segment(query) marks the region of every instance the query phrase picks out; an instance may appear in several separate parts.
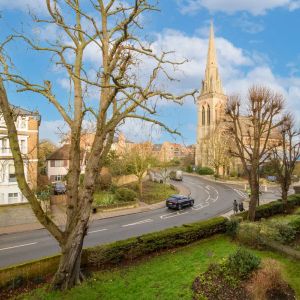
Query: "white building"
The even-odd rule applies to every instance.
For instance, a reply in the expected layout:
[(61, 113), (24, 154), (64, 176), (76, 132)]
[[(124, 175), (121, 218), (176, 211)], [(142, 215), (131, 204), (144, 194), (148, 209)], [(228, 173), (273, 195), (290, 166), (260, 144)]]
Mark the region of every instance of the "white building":
[[(16, 115), (16, 127), (18, 134), (18, 139), (24, 162), (25, 177), (31, 188), (35, 189), (37, 185), (38, 149), (38, 138), (40, 121), (40, 117), (38, 113), (28, 111), (24, 109), (12, 106), (13, 111)], [(22, 194), (18, 186), (15, 173), (14, 160), (13, 162), (12, 154), (9, 143), (8, 134), (5, 122), (2, 116), (0, 114), (0, 205), (27, 202), (26, 198)]]

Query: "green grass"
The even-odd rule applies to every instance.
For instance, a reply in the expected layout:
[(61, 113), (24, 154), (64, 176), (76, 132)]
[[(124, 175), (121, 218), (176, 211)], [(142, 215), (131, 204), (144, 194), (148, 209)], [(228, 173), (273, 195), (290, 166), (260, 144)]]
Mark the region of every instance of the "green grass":
[(158, 183), (150, 181), (146, 181), (143, 185), (143, 192), (142, 201), (148, 204), (158, 203), (159, 202), (163, 201), (171, 195), (177, 193), (177, 190), (174, 189), (169, 186), (170, 185)]
[[(147, 259), (131, 266), (117, 268), (112, 270), (99, 272), (95, 273), (91, 279), (79, 286), (64, 294), (58, 292), (54, 293), (49, 293), (42, 289), (38, 289), (31, 294), (20, 299), (74, 299), (78, 300), (89, 299), (116, 300), (120, 299), (133, 300), (137, 299), (146, 300), (160, 300), (192, 299), (192, 294), (191, 285), (196, 276), (205, 271), (209, 263), (220, 260), (236, 250), (238, 245), (230, 241), (230, 239), (222, 235), (218, 235), (208, 239)], [(278, 254), (265, 251), (252, 251), (263, 258), (272, 258), (281, 262), (283, 267), (283, 274), (285, 278), (295, 290), (299, 300), (300, 298), (300, 262), (285, 258)]]
[(98, 206), (103, 205), (107, 205), (114, 204), (118, 202), (115, 196), (112, 192), (102, 191), (100, 192), (96, 192), (94, 195), (94, 205)]

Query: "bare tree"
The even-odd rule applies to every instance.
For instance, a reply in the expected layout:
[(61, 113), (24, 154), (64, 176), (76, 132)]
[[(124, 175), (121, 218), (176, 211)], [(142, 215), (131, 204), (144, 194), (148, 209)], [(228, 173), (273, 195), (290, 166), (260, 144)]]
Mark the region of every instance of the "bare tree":
[(222, 167), (223, 169), (223, 175), (225, 175), (226, 171), (226, 170), (230, 164), (230, 157), (229, 153), (231, 138), (228, 134), (227, 136), (225, 130), (223, 129), (219, 126), (214, 129), (214, 130), (209, 140), (209, 145), (208, 149), (209, 153), (209, 164), (213, 167), (215, 171), (217, 176), (219, 176), (220, 170)]
[[(140, 36), (142, 28), (140, 21), (141, 14), (158, 9), (148, 0), (132, 0), (124, 2), (112, 0), (93, 0), (89, 1), (73, 0), (45, 0), (48, 11), (48, 17), (42, 20), (36, 17), (33, 19), (39, 24), (50, 24), (56, 28), (59, 33), (55, 39), (50, 41), (36, 41), (31, 34), (33, 30), (11, 35), (0, 47), (2, 70), (0, 74), (0, 105), (9, 133), (9, 139), (15, 165), (17, 181), (20, 189), (29, 202), (38, 219), (59, 243), (62, 253), (58, 269), (52, 283), (52, 289), (67, 289), (78, 283), (83, 279), (80, 269), (82, 247), (84, 238), (87, 232), (96, 178), (111, 147), (116, 128), (127, 118), (141, 119), (156, 124), (171, 133), (177, 133), (153, 117), (156, 111), (155, 99), (163, 99), (181, 103), (186, 96), (194, 95), (195, 91), (176, 96), (160, 87), (157, 81), (162, 79), (173, 80), (168, 72), (184, 62), (174, 62), (169, 59), (170, 53), (163, 52), (157, 53)], [(67, 180), (67, 215), (65, 228), (61, 229), (57, 224), (44, 213), (34, 193), (28, 185), (25, 178), (23, 161), (17, 139), (17, 133), (3, 81), (9, 81), (17, 84), (19, 92), (31, 92), (41, 95), (54, 106), (70, 129), (70, 162)], [(46, 80), (42, 83), (37, 83), (14, 71), (12, 53), (5, 51), (7, 43), (14, 43), (18, 45), (22, 42), (44, 59), (48, 54), (53, 68), (58, 66), (64, 70), (70, 83), (70, 95), (69, 106), (55, 95), (55, 81)], [(79, 186), (80, 168), (80, 139), (83, 126), (83, 121), (90, 117), (95, 124), (95, 137), (87, 161), (83, 183)], [(86, 65), (84, 58), (90, 45), (99, 51), (98, 64)], [(90, 105), (88, 88), (96, 89), (98, 101), (97, 105)], [(144, 61), (150, 61), (151, 68), (148, 73), (140, 75)], [(88, 72), (92, 68), (97, 72)]]
[(284, 101), (282, 95), (273, 92), (266, 87), (254, 86), (249, 89), (247, 104), (247, 111), (245, 116), (241, 116), (241, 99), (237, 96), (230, 97), (226, 110), (229, 121), (228, 125), (230, 134), (232, 134), (235, 142), (234, 146), (230, 149), (232, 156), (239, 158), (248, 177), (249, 184), (251, 191), (248, 218), (253, 221), (255, 218), (256, 207), (259, 200), (259, 168), (270, 156), (279, 139), (277, 128), (282, 124), (282, 119), (277, 119), (282, 110)]
[(129, 152), (128, 153), (124, 155), (127, 167), (137, 178), (139, 194), (140, 199), (142, 198), (143, 192), (143, 179), (147, 171), (151, 167), (156, 164), (156, 160), (152, 154), (152, 145), (149, 141), (144, 143), (138, 144), (131, 148)]
[(284, 204), (287, 209), (287, 199), (289, 188), (291, 184), (292, 180), (292, 175), (294, 171), (296, 163), (300, 156), (300, 140), (299, 142), (300, 135), (300, 131), (295, 129), (295, 123), (293, 117), (290, 115), (288, 115), (283, 123), (279, 128), (280, 135), (281, 139), (279, 144), (277, 147), (273, 148), (272, 155), (273, 166), (275, 170), (276, 175), (281, 186), (282, 198)]

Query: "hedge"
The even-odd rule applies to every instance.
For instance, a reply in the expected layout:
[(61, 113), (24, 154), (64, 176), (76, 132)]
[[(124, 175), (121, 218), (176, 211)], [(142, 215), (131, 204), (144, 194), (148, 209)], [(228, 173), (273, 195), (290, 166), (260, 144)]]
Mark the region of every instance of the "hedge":
[[(284, 206), (282, 201), (281, 200), (277, 200), (257, 207), (256, 209), (255, 220), (258, 220), (262, 218), (267, 218), (272, 216), (275, 215), (284, 213)], [(288, 197), (288, 207), (290, 208), (294, 208), (298, 206), (300, 206), (300, 194), (293, 194)], [(234, 216), (242, 217), (245, 221), (247, 219), (248, 215), (248, 211), (245, 211)]]
[[(134, 259), (163, 250), (185, 245), (213, 235), (217, 233), (222, 233), (226, 231), (226, 225), (227, 219), (223, 217), (217, 217), (208, 220), (184, 225), (157, 232), (151, 233), (121, 241), (89, 248), (84, 248), (82, 256), (82, 267), (88, 268), (90, 267), (109, 266), (118, 264), (122, 262), (131, 261)], [(55, 255), (26, 263), (5, 268), (0, 270), (0, 287), (6, 287), (13, 288), (17, 280), (21, 278), (23, 282), (43, 278), (44, 276), (54, 274), (58, 266), (60, 255)]]
[(226, 231), (226, 227), (227, 219), (223, 217), (218, 217), (209, 220), (180, 226), (153, 233), (146, 234), (139, 237), (132, 238), (122, 241), (118, 241), (111, 244), (96, 247), (88, 249), (86, 249), (87, 255), (88, 265), (91, 266), (115, 265), (127, 261), (131, 261), (137, 258), (163, 250), (170, 249), (180, 246), (186, 245), (196, 241), (213, 235), (217, 233), (222, 233)]

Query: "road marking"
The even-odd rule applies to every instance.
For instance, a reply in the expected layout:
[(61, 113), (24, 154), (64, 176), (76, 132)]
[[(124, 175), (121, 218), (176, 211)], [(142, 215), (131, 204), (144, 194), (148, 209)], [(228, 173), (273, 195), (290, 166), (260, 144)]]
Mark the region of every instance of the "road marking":
[(181, 212), (181, 214), (178, 210), (177, 212), (175, 212), (167, 214), (160, 216), (161, 219), (166, 219), (178, 216), (182, 216), (181, 215), (189, 213), (188, 211), (184, 212)]
[(237, 189), (234, 189), (234, 190), (237, 194), (243, 198), (247, 198), (247, 194)]
[(33, 245), (38, 243), (39, 242), (35, 242), (31, 243), (25, 244), (13, 246), (0, 249), (0, 251), (12, 249), (22, 247)]
[(120, 227), (125, 227), (137, 225), (146, 223), (153, 222), (153, 220), (151, 219), (147, 219), (145, 220), (144, 220), (133, 223), (123, 225)]
[(97, 230), (87, 232), (90, 233), (88, 234), (93, 233), (100, 232), (108, 230), (109, 229), (101, 229)]

